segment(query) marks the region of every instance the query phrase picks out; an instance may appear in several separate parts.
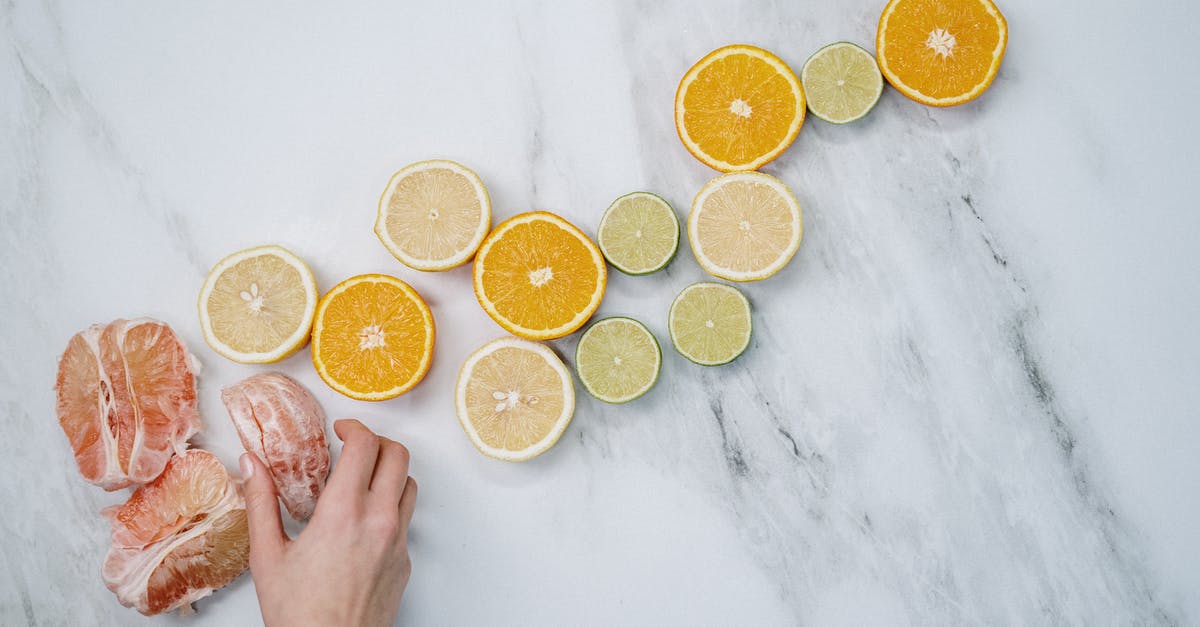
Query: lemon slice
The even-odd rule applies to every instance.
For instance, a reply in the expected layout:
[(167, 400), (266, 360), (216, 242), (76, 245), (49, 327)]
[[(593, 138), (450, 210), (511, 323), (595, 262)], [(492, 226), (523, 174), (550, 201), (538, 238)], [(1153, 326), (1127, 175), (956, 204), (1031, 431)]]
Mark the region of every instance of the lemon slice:
[(287, 357), (306, 344), (312, 326), (318, 295), (315, 278), (306, 263), (287, 249), (274, 245), (266, 245), (237, 252), (222, 259), (209, 273), (200, 292), (198, 305), (201, 327), (206, 340), (212, 349), (226, 358), (242, 363), (272, 363)]
[(839, 42), (825, 46), (812, 55), (802, 67), (801, 79), (807, 98), (808, 109), (817, 117), (830, 123), (843, 124), (860, 119), (869, 113), (879, 100), (883, 86), (883, 79), (877, 63), (872, 55), (861, 47), (849, 42)]
[(688, 219), (688, 233), (691, 246), (698, 263), (711, 275), (733, 281), (756, 281), (770, 277), (787, 265), (799, 246), (802, 235), (801, 209), (790, 189), (775, 177), (759, 172), (738, 172), (720, 176), (707, 183), (695, 198)]
[(507, 461), (526, 461), (553, 447), (571, 420), (575, 403), (573, 382), (563, 362), (546, 345), (512, 337), (491, 341), (473, 353), (461, 368), (456, 385), (456, 411), (461, 424), (475, 446), (485, 455)]
[(661, 364), (661, 351), (653, 334), (640, 322), (626, 317), (612, 317), (598, 321), (585, 331), (577, 345), (575, 363), (576, 371), (586, 390), (599, 400), (610, 403), (624, 403), (640, 397), (655, 385), (659, 375)]
[(613, 202), (604, 213), (597, 232), (597, 242), (606, 260), (621, 272), (632, 275), (644, 275), (660, 270), (668, 264), (676, 253), (680, 236), (680, 225), (674, 211), (666, 201), (657, 195), (645, 192), (636, 192), (619, 197)]
[(444, 271), (468, 262), (479, 247), (491, 226), (491, 203), (483, 183), (473, 171), (455, 162), (446, 160), (432, 160), (410, 164), (393, 175), (379, 202), (375, 232), (386, 248), (400, 261), (411, 268), (426, 271)]
[(689, 360), (702, 365), (719, 365), (731, 362), (743, 353), (749, 344), (752, 330), (751, 312), (749, 302), (741, 292), (732, 286), (709, 282), (699, 282), (691, 285), (682, 290), (671, 305), (668, 320), (669, 331), (676, 350)]

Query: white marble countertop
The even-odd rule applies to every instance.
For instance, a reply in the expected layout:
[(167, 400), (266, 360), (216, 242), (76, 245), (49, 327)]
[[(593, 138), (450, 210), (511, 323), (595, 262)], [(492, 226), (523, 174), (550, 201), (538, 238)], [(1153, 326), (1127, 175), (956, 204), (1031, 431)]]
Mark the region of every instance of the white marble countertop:
[[(810, 117), (793, 147), (766, 169), (792, 186), (804, 207), (805, 241), (785, 272), (745, 289), (755, 308), (756, 336), (743, 358), (717, 370), (692, 365), (667, 348), (661, 382), (648, 396), (624, 407), (581, 398), (573, 423), (556, 449), (527, 464), (507, 464), (476, 454), (452, 413), (452, 383), (467, 352), (501, 333), (474, 302), (467, 269), (426, 275), (401, 267), (373, 237), (374, 205), (390, 173), (412, 160), (455, 158), (481, 173), (500, 218), (535, 208), (554, 210), (593, 232), (603, 208), (621, 193), (642, 189), (661, 193), (682, 213), (712, 172), (689, 156), (675, 136), (671, 104), (678, 79), (692, 62), (719, 44), (747, 41), (772, 49), (797, 68), (823, 43), (845, 39), (871, 46), (882, 0), (779, 3), (479, 3), (471, 9), (383, 2), (349, 11), (337, 2), (278, 11), (241, 3), (3, 3), (0, 17), (0, 624), (257, 624), (257, 605), (248, 575), (197, 605), (198, 616), (146, 619), (118, 605), (98, 576), (109, 533), (98, 509), (126, 498), (88, 485), (78, 475), (52, 409), (55, 362), (70, 335), (90, 323), (146, 314), (172, 323), (205, 365), (199, 395), (207, 431), (195, 441), (234, 467), (240, 448), (218, 397), (219, 387), (264, 369), (226, 362), (206, 347), (199, 333), (194, 300), (207, 269), (225, 253), (260, 243), (283, 243), (309, 260), (323, 289), (352, 274), (385, 271), (409, 281), (429, 299), (439, 326), (434, 368), (415, 392), (371, 405), (342, 398), (318, 381), (304, 351), (278, 366), (316, 391), (331, 417), (353, 416), (410, 446), (422, 490), (412, 538), (415, 569), (399, 622), (412, 625), (706, 624), (1185, 624), (1200, 621), (1200, 413), (1200, 258), (1194, 241), (1200, 225), (1193, 194), (1200, 134), (1192, 108), (1200, 101), (1196, 6), (1001, 0), (1012, 34), (1001, 75), (981, 101), (950, 110), (927, 109), (887, 89), (877, 110), (860, 123), (838, 128)], [(665, 272), (640, 279), (613, 274), (601, 313), (633, 314), (665, 340), (665, 312), (674, 292), (704, 276), (686, 248)], [(555, 342), (568, 355), (575, 338)]]

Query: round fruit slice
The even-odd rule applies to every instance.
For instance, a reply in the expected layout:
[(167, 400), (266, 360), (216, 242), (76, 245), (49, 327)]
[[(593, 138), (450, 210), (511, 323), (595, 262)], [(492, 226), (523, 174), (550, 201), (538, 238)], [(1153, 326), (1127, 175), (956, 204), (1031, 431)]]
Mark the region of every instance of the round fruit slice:
[(890, 84), (907, 97), (924, 104), (941, 107), (957, 105), (973, 100), (984, 92), (996, 77), (1005, 52), (1008, 34), (1006, 20), (992, 0), (890, 0), (882, 13), (877, 31), (876, 52), (880, 69)]
[(791, 191), (775, 177), (757, 172), (743, 172), (723, 175), (712, 180), (703, 187), (694, 200), (688, 219), (689, 240), (696, 259), (705, 270), (714, 276), (733, 281), (756, 281), (770, 277), (788, 264), (798, 248), (802, 237), (802, 226), (800, 206)]
[(444, 271), (466, 263), (475, 253), (491, 226), (491, 203), (483, 183), (473, 171), (453, 161), (432, 160), (410, 164), (394, 174), (380, 200), (375, 232), (386, 248), (400, 261), (411, 268), (426, 271)]
[(597, 399), (610, 403), (625, 403), (641, 396), (654, 386), (658, 378), (661, 365), (661, 351), (653, 334), (641, 323), (633, 319), (621, 317), (612, 317), (595, 322), (581, 337), (576, 350), (576, 371), (586, 390)]
[(580, 328), (593, 314), (602, 300), (606, 286), (606, 265), (599, 249), (583, 232), (559, 216), (546, 212), (531, 212), (518, 215), (503, 222), (485, 239), (475, 259), (473, 277), (476, 296), (484, 311), (503, 328), (514, 334), (528, 339), (543, 340), (562, 337)]
[(424, 300), (412, 287), (397, 278), (379, 274), (354, 276), (338, 284), (322, 298), (317, 308), (312, 338), (312, 359), (318, 374), (333, 389), (353, 399), (375, 401), (393, 398), (411, 390), (428, 372), (432, 359), (435, 336), (434, 318)]
[(702, 365), (719, 365), (731, 362), (743, 353), (749, 344), (752, 327), (750, 306), (744, 295), (734, 287), (713, 282), (701, 282), (686, 287), (676, 298), (670, 308), (668, 324), (672, 341), (677, 351), (689, 360)]
[(808, 59), (801, 71), (801, 80), (805, 90), (809, 110), (820, 119), (837, 124), (848, 123), (862, 118), (874, 108), (882, 92), (883, 80), (875, 59), (863, 48), (848, 42), (839, 42), (822, 47)]
[(459, 373), (456, 390), (456, 412), (465, 431), (479, 451), (488, 456), (507, 461), (525, 461), (543, 453), (555, 444), (572, 419), (575, 402), (573, 383), (562, 361), (545, 345), (516, 338), (501, 338), (488, 343), (469, 356)]
[(286, 249), (273, 244), (244, 250), (225, 257), (209, 273), (201, 290), (198, 305), (201, 327), (207, 342), (213, 350), (227, 358), (240, 363), (272, 363), (283, 359), (298, 350), (308, 341), (318, 296), (316, 280), (306, 263)]
[(680, 226), (675, 212), (665, 200), (656, 195), (645, 192), (635, 192), (616, 199), (603, 214), (597, 234), (597, 242), (606, 260), (620, 271), (632, 275), (644, 275), (660, 270), (670, 262), (677, 250), (680, 234)]
[(756, 169), (776, 158), (794, 141), (802, 125), (806, 111), (805, 94), (800, 82), (787, 64), (771, 52), (750, 45), (731, 45), (714, 50), (691, 67), (680, 82), (675, 98), (675, 122), (680, 139), (691, 154), (708, 166), (724, 172)]

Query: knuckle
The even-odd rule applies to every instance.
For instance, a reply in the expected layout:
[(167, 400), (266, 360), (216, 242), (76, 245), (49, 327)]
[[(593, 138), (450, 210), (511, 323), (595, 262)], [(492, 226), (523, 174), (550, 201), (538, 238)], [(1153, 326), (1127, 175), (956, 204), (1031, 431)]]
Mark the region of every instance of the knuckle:
[(404, 445), (395, 441), (393, 445), (396, 452), (406, 466), (410, 462), (411, 458), (409, 449)]
[(367, 524), (368, 528), (372, 534), (381, 539), (390, 540), (399, 534), (399, 522), (398, 515), (394, 515), (390, 513), (382, 513), (376, 512), (367, 519)]
[(349, 449), (354, 452), (363, 453), (367, 452), (379, 446), (379, 438), (370, 432), (364, 430), (362, 431), (356, 431), (348, 437), (345, 443), (345, 448)]

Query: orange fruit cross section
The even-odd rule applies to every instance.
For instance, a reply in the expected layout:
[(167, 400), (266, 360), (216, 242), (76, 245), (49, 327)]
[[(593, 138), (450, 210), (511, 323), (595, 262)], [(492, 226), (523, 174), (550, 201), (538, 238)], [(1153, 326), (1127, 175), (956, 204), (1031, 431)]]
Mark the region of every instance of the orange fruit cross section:
[(542, 340), (562, 337), (578, 329), (592, 316), (602, 300), (606, 285), (606, 269), (605, 262), (596, 244), (571, 223), (550, 212), (530, 212), (513, 217), (499, 225), (485, 240), (476, 256), (473, 273), (475, 293), (485, 312), (510, 333), (529, 339)]
[(915, 101), (934, 106), (953, 106), (973, 100), (988, 88), (996, 76), (1003, 58), (1007, 41), (1007, 22), (992, 0), (891, 0), (884, 9), (877, 32), (876, 53), (882, 74), (894, 88)]
[(435, 334), (434, 319), (424, 300), (412, 287), (397, 278), (380, 274), (369, 274), (350, 278), (332, 288), (318, 303), (312, 338), (312, 358), (318, 374), (333, 389), (354, 399), (377, 401), (396, 397), (412, 389), (427, 373), (432, 361)]
[(691, 154), (710, 167), (725, 172), (756, 169), (776, 158), (794, 141), (804, 120), (806, 105), (803, 89), (795, 74), (785, 62), (771, 52), (750, 45), (729, 45), (713, 51), (700, 60), (685, 74), (678, 87), (675, 102), (675, 120), (679, 137)]

